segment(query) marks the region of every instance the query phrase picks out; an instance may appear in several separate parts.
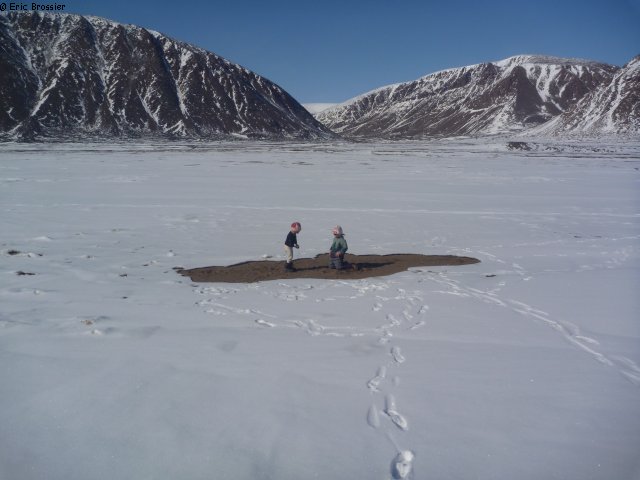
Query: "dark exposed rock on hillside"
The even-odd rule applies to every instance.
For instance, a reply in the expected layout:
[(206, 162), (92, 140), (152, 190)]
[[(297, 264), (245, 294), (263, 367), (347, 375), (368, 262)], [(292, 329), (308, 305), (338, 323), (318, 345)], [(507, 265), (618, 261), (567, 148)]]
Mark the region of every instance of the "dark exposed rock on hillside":
[(610, 81), (586, 95), (575, 105), (553, 120), (535, 130), (537, 134), (557, 135), (570, 134), (625, 134), (640, 137), (640, 56), (637, 56), (622, 68), (618, 70)]

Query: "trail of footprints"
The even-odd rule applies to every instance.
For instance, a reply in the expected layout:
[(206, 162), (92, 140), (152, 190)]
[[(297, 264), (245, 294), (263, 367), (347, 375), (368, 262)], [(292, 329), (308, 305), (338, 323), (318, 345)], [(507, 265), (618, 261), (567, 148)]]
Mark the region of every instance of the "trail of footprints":
[[(371, 330), (353, 326), (326, 327), (310, 319), (281, 323), (277, 317), (255, 309), (232, 307), (221, 302), (239, 292), (234, 288), (211, 287), (195, 290), (199, 294), (209, 297), (196, 303), (205, 308), (208, 313), (216, 315), (243, 314), (254, 318), (257, 326), (270, 328), (277, 327), (301, 328), (313, 336), (363, 336), (376, 335), (378, 344), (385, 349), (386, 360), (379, 364), (369, 379), (364, 382), (373, 399), (366, 413), (366, 421), (371, 428), (387, 438), (393, 445), (395, 450), (389, 472), (393, 480), (413, 479), (415, 452), (402, 448), (394, 438), (393, 432), (401, 434), (409, 430), (410, 421), (402, 412), (402, 402), (394, 393), (394, 388), (400, 384), (401, 378), (397, 373), (407, 361), (393, 334), (398, 331), (410, 332), (425, 326), (429, 308), (424, 304), (420, 291), (410, 292), (398, 288), (393, 295), (389, 283), (343, 283), (356, 290), (356, 294), (347, 298), (365, 297), (372, 294), (376, 297), (370, 311), (377, 315), (384, 315), (384, 323)], [(439, 284), (445, 288), (436, 292), (463, 297), (470, 297), (503, 308), (508, 308), (519, 314), (532, 318), (555, 329), (574, 345), (590, 354), (602, 363), (615, 367), (632, 383), (640, 386), (640, 367), (630, 360), (622, 357), (608, 357), (597, 351), (598, 341), (582, 334), (577, 326), (565, 321), (553, 319), (548, 313), (516, 300), (498, 296), (504, 283), (499, 284), (497, 288), (485, 291), (467, 286), (442, 274), (430, 275), (429, 279)], [(312, 285), (296, 286), (280, 283), (276, 291), (271, 290), (262, 292), (283, 301), (308, 301), (323, 302), (338, 299), (328, 295), (310, 295), (314, 289)], [(528, 280), (527, 272), (515, 264), (516, 272)], [(388, 313), (392, 305), (400, 303), (400, 307)]]
[(378, 366), (374, 376), (365, 383), (373, 398), (373, 402), (368, 409), (366, 417), (368, 425), (374, 429), (385, 434), (395, 447), (396, 453), (391, 462), (390, 469), (391, 478), (397, 480), (408, 479), (412, 478), (413, 466), (415, 455), (413, 451), (400, 447), (389, 430), (384, 428), (385, 421), (392, 430), (409, 431), (410, 423), (406, 416), (401, 413), (394, 390), (400, 383), (400, 376), (389, 374), (393, 370), (399, 370), (406, 360), (401, 348), (394, 339), (394, 330), (402, 329), (409, 331), (419, 328), (425, 324), (424, 319), (414, 320), (415, 315), (424, 316), (429, 311), (429, 306), (420, 304), (421, 298), (415, 293), (408, 293), (403, 290), (399, 290), (399, 295), (392, 298), (377, 297), (380, 301), (373, 304), (372, 311), (377, 312), (383, 311), (383, 302), (391, 300), (401, 300), (405, 302), (400, 315), (386, 314), (385, 323), (377, 329), (379, 335), (378, 343), (387, 347), (387, 362)]
[[(603, 364), (615, 368), (622, 376), (635, 385), (640, 386), (640, 366), (628, 358), (620, 356), (608, 356), (597, 350), (601, 342), (583, 334), (578, 326), (569, 321), (562, 319), (555, 319), (547, 312), (537, 309), (532, 306), (517, 300), (498, 297), (499, 288), (485, 291), (467, 286), (442, 274), (431, 275), (431, 280), (449, 289), (438, 291), (440, 293), (474, 298), (486, 303), (509, 309), (514, 312), (534, 320), (548, 326), (563, 336), (567, 342), (589, 354), (596, 360)], [(522, 270), (519, 274), (525, 276), (526, 272)], [(525, 281), (531, 277), (524, 277)]]
[[(351, 282), (346, 284), (356, 290), (356, 294), (347, 298), (357, 298), (375, 294), (375, 300), (371, 310), (384, 317), (384, 323), (371, 330), (353, 326), (326, 327), (311, 319), (282, 322), (277, 317), (253, 308), (240, 308), (225, 303), (241, 290), (234, 288), (208, 287), (195, 289), (196, 293), (207, 298), (195, 302), (209, 314), (216, 315), (240, 314), (254, 319), (256, 325), (265, 328), (301, 328), (313, 336), (364, 336), (375, 335), (380, 346), (384, 347), (386, 360), (378, 366), (373, 376), (365, 383), (373, 398), (366, 414), (367, 423), (393, 444), (395, 450), (389, 469), (392, 480), (409, 479), (413, 477), (413, 464), (415, 456), (413, 451), (401, 448), (394, 438), (392, 432), (406, 432), (411, 427), (408, 418), (402, 413), (401, 404), (393, 391), (400, 384), (401, 378), (396, 373), (407, 360), (401, 348), (394, 337), (394, 332), (400, 330), (408, 332), (415, 330), (425, 325), (425, 316), (429, 310), (428, 306), (423, 304), (420, 291), (410, 292), (400, 289), (388, 296), (383, 296), (391, 290), (388, 283), (373, 284), (368, 282), (356, 283)], [(280, 283), (278, 289), (262, 292), (283, 301), (332, 301), (334, 297), (321, 295), (317, 298), (309, 298), (314, 287), (310, 285), (296, 286)], [(386, 313), (391, 305), (399, 302), (401, 306), (393, 313)]]

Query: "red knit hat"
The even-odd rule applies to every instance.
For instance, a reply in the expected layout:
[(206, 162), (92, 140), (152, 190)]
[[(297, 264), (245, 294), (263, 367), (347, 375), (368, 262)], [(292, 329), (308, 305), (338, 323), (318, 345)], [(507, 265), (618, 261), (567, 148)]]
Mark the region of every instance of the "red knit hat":
[(301, 224), (298, 222), (294, 222), (291, 224), (291, 228), (294, 229), (298, 230), (296, 231), (301, 231)]

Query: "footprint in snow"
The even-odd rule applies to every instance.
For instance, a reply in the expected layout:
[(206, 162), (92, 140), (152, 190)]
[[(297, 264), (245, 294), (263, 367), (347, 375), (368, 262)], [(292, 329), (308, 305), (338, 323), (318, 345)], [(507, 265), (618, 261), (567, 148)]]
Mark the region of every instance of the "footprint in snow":
[(286, 301), (298, 301), (307, 297), (305, 295), (301, 293), (296, 293), (280, 292), (275, 295), (275, 298)]
[(230, 289), (218, 287), (207, 287), (205, 288), (200, 288), (196, 289), (196, 293), (202, 295), (211, 295), (217, 297), (226, 298), (227, 295), (239, 293), (237, 289)]
[(368, 425), (375, 429), (379, 428), (380, 424), (380, 418), (378, 409), (375, 405), (371, 405), (371, 406), (368, 411), (367, 416), (367, 421)]
[(401, 480), (409, 478), (412, 470), (412, 465), (415, 455), (410, 450), (405, 450), (398, 453), (392, 462), (391, 468), (391, 472), (393, 479), (397, 480)]
[(101, 315), (99, 316), (90, 316), (81, 318), (80, 321), (83, 324), (87, 326), (93, 325), (96, 323), (105, 321), (110, 319), (110, 316)]
[(408, 430), (409, 426), (408, 422), (405, 417), (400, 414), (397, 410), (395, 399), (390, 393), (386, 398), (386, 403), (384, 412), (397, 427), (404, 431)]
[(325, 334), (325, 327), (317, 323), (314, 320), (310, 319), (305, 322), (298, 320), (294, 322), (296, 326), (301, 328), (305, 328), (308, 333), (313, 336), (317, 336), (320, 335)]
[(367, 383), (367, 387), (373, 392), (379, 392), (379, 386), (386, 377), (386, 367), (381, 365), (378, 369), (376, 376), (371, 379)]
[(393, 314), (388, 314), (387, 313), (386, 318), (389, 322), (385, 327), (392, 328), (400, 325), (401, 321), (396, 318)]
[(386, 345), (390, 340), (393, 336), (393, 334), (387, 330), (384, 330), (380, 338), (378, 339), (377, 343), (380, 345)]
[(393, 359), (397, 364), (401, 364), (405, 362), (405, 358), (402, 354), (400, 347), (395, 346), (391, 349), (390, 353)]

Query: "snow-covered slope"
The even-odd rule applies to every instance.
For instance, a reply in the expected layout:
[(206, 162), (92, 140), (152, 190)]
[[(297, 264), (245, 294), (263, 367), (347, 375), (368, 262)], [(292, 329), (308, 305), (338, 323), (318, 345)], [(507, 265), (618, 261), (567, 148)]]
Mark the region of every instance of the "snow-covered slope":
[(330, 135), (302, 106), (278, 86), (248, 70), (200, 48), (171, 39), (159, 33), (135, 26), (118, 24), (101, 18), (29, 12), (0, 15), (0, 118), (0, 135), (38, 138), (74, 135), (167, 135), (208, 137), (220, 134), (278, 137), (320, 137)]
[(519, 130), (545, 123), (571, 107), (586, 95), (612, 79), (618, 67), (590, 61), (526, 55), (513, 57), (498, 62), (486, 63), (441, 71), (410, 82), (380, 88), (320, 113), (316, 117), (334, 131), (356, 136), (403, 138), (443, 135), (489, 134)]
[(315, 115), (329, 108), (331, 108), (337, 105), (336, 103), (306, 103), (302, 105), (311, 113)]
[(534, 134), (549, 134), (553, 135), (572, 134), (625, 134), (640, 135), (640, 56), (637, 56), (616, 73), (608, 84), (603, 85), (587, 95), (575, 106), (553, 120), (533, 131)]

